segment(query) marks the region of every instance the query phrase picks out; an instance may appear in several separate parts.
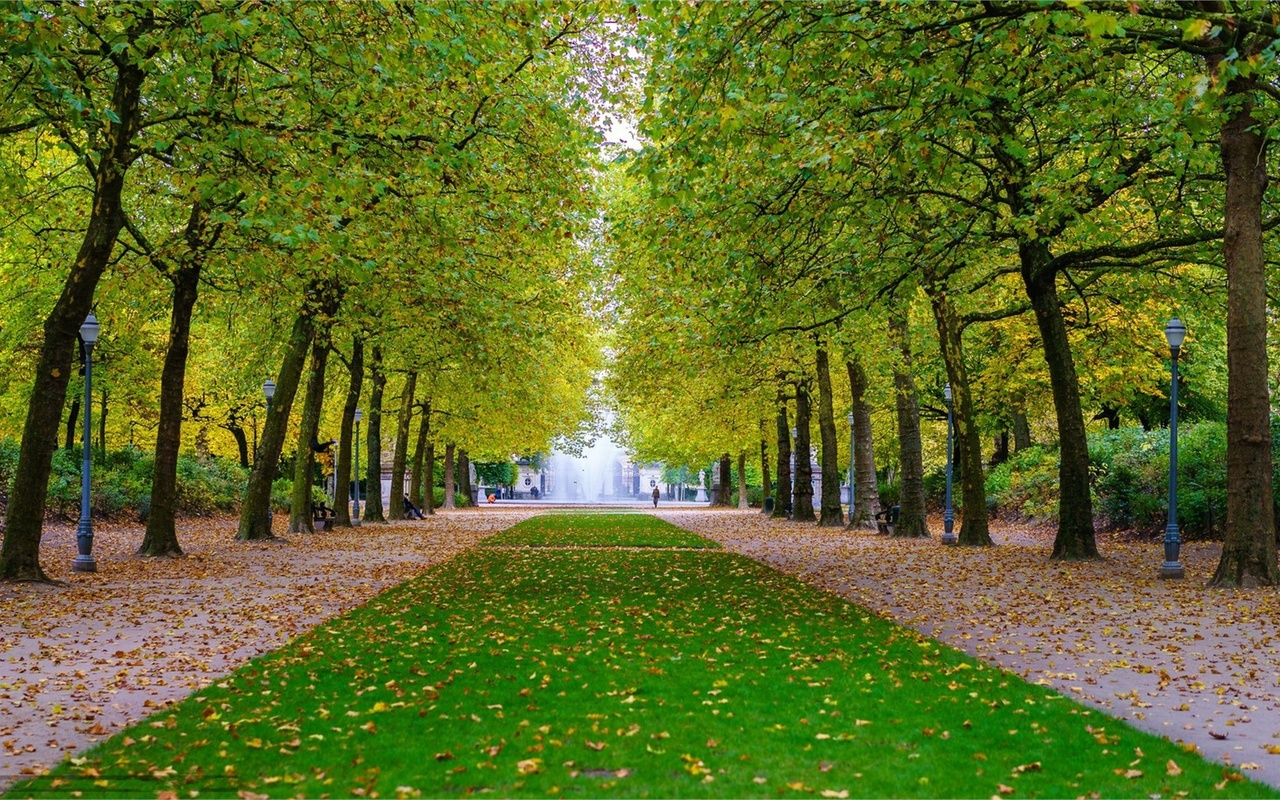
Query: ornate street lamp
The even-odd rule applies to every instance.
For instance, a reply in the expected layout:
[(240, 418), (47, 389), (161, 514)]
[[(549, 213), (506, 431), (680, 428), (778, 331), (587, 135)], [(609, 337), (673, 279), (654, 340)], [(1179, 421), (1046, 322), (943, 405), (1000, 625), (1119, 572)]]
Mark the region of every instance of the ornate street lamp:
[(1177, 406), (1178, 376), (1177, 369), (1181, 346), (1187, 333), (1185, 325), (1175, 317), (1168, 322), (1164, 331), (1171, 355), (1170, 436), (1170, 448), (1168, 517), (1164, 539), (1164, 547), (1165, 559), (1160, 570), (1160, 578), (1184, 578), (1184, 569), (1179, 560), (1180, 552), (1180, 532), (1177, 521), (1177, 429), (1178, 425)]
[(944, 532), (941, 540), (942, 544), (951, 545), (956, 544), (957, 538), (954, 532), (953, 485), (953, 395), (951, 386), (948, 382), (944, 387), (944, 395), (947, 411), (946, 471), (944, 517)]
[(790, 476), (791, 480), (790, 495), (788, 499), (788, 506), (791, 508), (787, 515), (787, 519), (792, 519), (794, 514), (794, 509), (796, 486), (798, 485), (796, 468), (798, 462), (796, 440), (798, 433), (798, 429), (794, 427), (790, 430), (791, 436), (790, 461)]
[[(360, 424), (363, 417), (363, 410), (357, 407), (354, 411), (353, 417), (355, 425), (355, 442), (353, 448), (355, 458), (354, 481), (354, 503), (355, 511), (352, 517), (352, 525), (357, 527), (360, 523), (360, 483), (359, 460)], [(433, 491), (434, 482), (433, 476), (429, 476), (427, 491)]]
[(854, 419), (854, 415), (852, 411), (847, 415), (850, 431), (850, 458), (849, 481), (849, 518), (851, 524), (854, 520), (855, 504), (856, 478), (855, 442)]
[(96, 562), (92, 556), (93, 532), (91, 517), (90, 477), (91, 465), (90, 433), (91, 429), (91, 406), (92, 351), (100, 332), (100, 326), (94, 314), (90, 313), (78, 330), (85, 349), (84, 411), (83, 432), (81, 512), (77, 534), (77, 544), (78, 554), (71, 565), (74, 572), (97, 572)]

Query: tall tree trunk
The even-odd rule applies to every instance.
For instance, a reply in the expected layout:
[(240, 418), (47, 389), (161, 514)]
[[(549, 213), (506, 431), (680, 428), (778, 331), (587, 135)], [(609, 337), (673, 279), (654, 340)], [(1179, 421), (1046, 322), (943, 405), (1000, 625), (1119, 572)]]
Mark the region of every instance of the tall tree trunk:
[(463, 507), (470, 506), (473, 504), (473, 494), (470, 471), (470, 461), (466, 451), (460, 448), (457, 451), (458, 471), (456, 475), (459, 491), (463, 497)]
[(785, 519), (789, 516), (788, 508), (791, 498), (792, 475), (791, 470), (791, 441), (787, 415), (787, 408), (785, 395), (780, 389), (777, 400), (776, 432), (777, 440), (777, 499), (772, 516), (781, 519)]
[(732, 481), (732, 473), (731, 458), (730, 454), (726, 453), (721, 456), (719, 461), (718, 476), (719, 474), (715, 502), (715, 506), (726, 507), (730, 507), (731, 504), (729, 498), (730, 488)]
[[(49, 580), (38, 562), (52, 454), (57, 446), (57, 434), (80, 326), (90, 312), (96, 286), (107, 266), (124, 221), (121, 200), (127, 170), (132, 160), (131, 141), (139, 129), (139, 98), (146, 73), (133, 59), (138, 55), (132, 45), (120, 53), (110, 109), (117, 120), (104, 125), (101, 150), (97, 154), (93, 198), (88, 211), (84, 237), (58, 299), (43, 325), (43, 336), (4, 525), (3, 543), (0, 547), (0, 580)], [(143, 8), (125, 33), (131, 42), (151, 25), (152, 12)]]
[(424, 515), (434, 515), (435, 511), (434, 489), (435, 449), (434, 442), (429, 439), (426, 448), (424, 472), (425, 491), (423, 499)]
[(371, 388), (369, 408), (367, 412), (368, 428), (366, 440), (367, 454), (366, 482), (367, 488), (366, 502), (362, 518), (365, 522), (386, 523), (383, 509), (381, 476), (382, 472), (382, 447), (381, 432), (382, 408), (386, 379), (383, 369), (383, 359), (381, 346), (373, 346), (371, 350), (370, 376)]
[(428, 398), (423, 401), (421, 419), (410, 473), (411, 477), (409, 495), (411, 502), (419, 509), (424, 509), (423, 492), (423, 463), (430, 433), (431, 400)]
[(189, 260), (172, 271), (169, 276), (173, 286), (170, 335), (161, 377), (159, 419), (157, 430), (151, 494), (146, 529), (139, 553), (145, 556), (177, 556), (183, 554), (176, 535), (177, 463), (180, 449), (186, 362), (188, 357), (192, 314), (198, 298), (199, 278), (203, 263), (202, 236), (204, 214), (201, 203), (194, 203), (188, 223)]
[(248, 439), (244, 426), (243, 407), (237, 404), (229, 410), (226, 421), (219, 425), (230, 433), (237, 443), (237, 456), (241, 467), (246, 470), (250, 468)]
[(66, 425), (66, 432), (64, 449), (71, 450), (75, 445), (75, 437), (77, 430), (78, 421), (81, 411), (81, 401), (78, 393), (72, 400), (71, 406)]
[(444, 459), (444, 496), (443, 509), (448, 510), (456, 508), (455, 491), (455, 477), (454, 473), (455, 463), (455, 443), (446, 443)]
[(1029, 424), (1024, 408), (1016, 407), (1012, 410), (1012, 432), (1014, 445), (1013, 449), (1015, 453), (1019, 452), (1032, 446), (1032, 442)]
[(822, 494), (818, 523), (819, 527), (842, 527), (845, 521), (840, 501), (840, 474), (838, 440), (835, 425), (829, 359), (825, 346), (819, 344), (816, 353), (816, 363), (819, 394), (819, 428), (821, 447)]
[(744, 510), (749, 509), (749, 503), (746, 474), (746, 451), (740, 451), (738, 458), (738, 467), (737, 471), (738, 477), (739, 491), (738, 508)]
[(1053, 392), (1060, 450), (1059, 485), (1059, 523), (1052, 554), (1054, 560), (1078, 560), (1098, 558), (1089, 481), (1087, 441), (1079, 392), (1078, 380), (1056, 287), (1056, 272), (1051, 266), (1051, 254), (1046, 243), (1035, 241), (1018, 244), (1024, 286), (1036, 317)]
[(853, 355), (845, 362), (851, 388), (851, 409), (854, 419), (853, 423), (855, 444), (854, 509), (848, 522), (849, 529), (879, 530), (874, 517), (881, 511), (876, 472), (870, 408), (866, 401), (867, 379), (859, 357)]
[(1002, 431), (994, 437), (993, 445), (993, 454), (989, 464), (994, 467), (1008, 460), (1009, 456), (1009, 432), (1007, 429)]
[(357, 335), (353, 339), (351, 360), (347, 363), (349, 380), (343, 409), (335, 470), (335, 526), (352, 528), (351, 508), (353, 447), (358, 447), (358, 443), (353, 443), (354, 423), (354, 413), (358, 405), (364, 377), (363, 352), (363, 340)]
[(392, 469), (388, 518), (392, 520), (402, 520), (406, 518), (404, 505), (405, 473), (408, 462), (407, 453), (412, 419), (414, 395), (416, 391), (417, 371), (410, 371), (407, 375), (401, 399), (401, 405), (397, 420), (397, 430)]
[(273, 539), (270, 520), (270, 498), (272, 485), (286, 436), (289, 417), (304, 366), (307, 352), (313, 336), (312, 310), (307, 302), (295, 320), (281, 367), (276, 377), (276, 392), (269, 404), (261, 440), (242, 506), (237, 535), (240, 540)]
[(792, 520), (796, 521), (815, 522), (815, 514), (812, 503), (813, 488), (812, 483), (811, 448), (810, 440), (811, 412), (808, 388), (804, 381), (797, 381), (795, 385), (796, 398), (795, 473), (794, 479)]
[(314, 532), (312, 502), (315, 468), (315, 452), (312, 444), (318, 442), (319, 424), (324, 398), (324, 384), (330, 343), (327, 324), (313, 338), (311, 357), (311, 368), (301, 416), (297, 443), (289, 524), (289, 533)]
[(962, 522), (958, 536), (958, 544), (970, 546), (987, 546), (995, 544), (990, 537), (981, 451), (981, 441), (975, 415), (964, 356), (961, 325), (953, 303), (947, 295), (945, 287), (934, 284), (926, 284), (926, 291), (930, 297), (947, 377), (952, 388), (955, 425), (955, 463), (959, 470), (963, 511)]
[(769, 451), (767, 439), (765, 437), (765, 428), (762, 420), (761, 427), (761, 433), (760, 450), (762, 477), (762, 514), (767, 505), (768, 501), (773, 495), (772, 484), (771, 477), (769, 473)]
[(1277, 565), (1266, 341), (1267, 336), (1266, 277), (1262, 233), (1262, 199), (1268, 180), (1266, 168), (1266, 140), (1259, 121), (1252, 115), (1252, 82), (1237, 78), (1228, 83), (1229, 117), (1222, 127), (1220, 148), (1226, 176), (1224, 258), (1228, 273), (1227, 335), (1228, 339), (1227, 503), (1224, 545), (1211, 586), (1249, 588), (1280, 583), (1280, 570)]
[(894, 376), (901, 469), (899, 498), (900, 516), (894, 531), (896, 537), (925, 537), (930, 535), (926, 518), (921, 439), (918, 401), (913, 375), (913, 362), (907, 326), (907, 309), (899, 306), (891, 311), (889, 319), (890, 334), (900, 355), (894, 366)]

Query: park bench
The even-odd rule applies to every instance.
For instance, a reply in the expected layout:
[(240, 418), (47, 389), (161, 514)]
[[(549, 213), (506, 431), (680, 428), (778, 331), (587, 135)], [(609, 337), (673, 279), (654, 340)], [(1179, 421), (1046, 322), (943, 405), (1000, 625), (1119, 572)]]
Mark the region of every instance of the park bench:
[(334, 519), (334, 510), (330, 508), (322, 501), (318, 503), (313, 501), (312, 505), (313, 527), (318, 530), (328, 531), (332, 530)]
[(893, 535), (895, 527), (899, 519), (900, 511), (900, 507), (896, 504), (879, 512), (875, 517), (879, 534)]

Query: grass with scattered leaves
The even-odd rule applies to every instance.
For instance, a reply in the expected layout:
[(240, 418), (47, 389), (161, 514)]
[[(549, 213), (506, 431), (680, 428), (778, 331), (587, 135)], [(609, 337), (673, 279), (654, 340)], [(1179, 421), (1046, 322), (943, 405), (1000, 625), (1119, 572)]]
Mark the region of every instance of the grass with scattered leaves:
[(720, 548), (716, 543), (651, 516), (639, 513), (570, 512), (543, 514), (524, 521), (510, 529), (486, 539), (485, 545), (609, 547), (657, 547)]
[(439, 797), (491, 792), (498, 796), (748, 797), (1015, 797), (1138, 796), (1255, 797), (1277, 793), (1173, 745), (980, 662), (741, 556), (720, 552), (493, 548), (468, 552), (239, 670), (233, 676), (136, 726), (42, 779), (13, 787), (11, 796), (258, 796)]

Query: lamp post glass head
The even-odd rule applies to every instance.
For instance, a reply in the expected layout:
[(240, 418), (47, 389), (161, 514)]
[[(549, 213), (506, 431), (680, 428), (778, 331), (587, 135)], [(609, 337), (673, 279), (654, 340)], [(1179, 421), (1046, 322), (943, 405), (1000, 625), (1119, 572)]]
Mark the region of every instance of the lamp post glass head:
[(363, 412), (361, 408), (356, 408), (354, 411), (353, 419), (355, 423), (361, 422), (363, 417)]
[(1183, 343), (1187, 332), (1186, 326), (1177, 318), (1173, 318), (1167, 324), (1164, 331), (1168, 345), (1174, 351), (1179, 350)]
[(944, 385), (944, 397), (946, 401), (950, 402), (953, 398), (952, 388), (949, 383)]
[(79, 331), (81, 338), (87, 345), (91, 346), (96, 343), (100, 332), (100, 325), (95, 315), (90, 313), (80, 327)]
[(267, 379), (262, 386), (262, 390), (265, 397), (269, 400), (274, 396), (276, 389), (276, 385), (274, 381), (270, 379)]
[(851, 428), (853, 427), (855, 423), (854, 416), (852, 412), (847, 415), (847, 421)]

